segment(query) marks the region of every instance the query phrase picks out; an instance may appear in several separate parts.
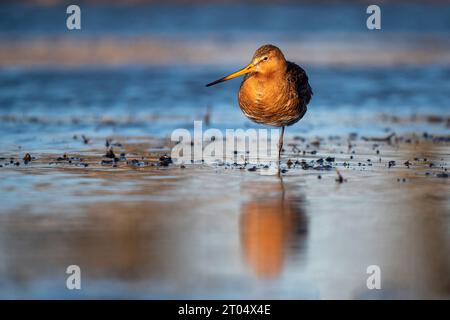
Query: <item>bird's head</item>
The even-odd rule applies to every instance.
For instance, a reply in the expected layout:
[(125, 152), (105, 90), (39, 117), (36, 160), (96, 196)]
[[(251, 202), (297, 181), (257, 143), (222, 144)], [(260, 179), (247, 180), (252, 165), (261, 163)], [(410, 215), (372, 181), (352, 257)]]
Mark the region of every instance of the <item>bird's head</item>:
[(256, 50), (251, 62), (245, 67), (235, 72), (217, 80), (206, 85), (208, 87), (234, 78), (246, 74), (251, 73), (255, 73), (259, 75), (268, 76), (276, 72), (286, 70), (286, 61), (284, 55), (278, 47), (268, 44), (270, 45), (264, 45)]

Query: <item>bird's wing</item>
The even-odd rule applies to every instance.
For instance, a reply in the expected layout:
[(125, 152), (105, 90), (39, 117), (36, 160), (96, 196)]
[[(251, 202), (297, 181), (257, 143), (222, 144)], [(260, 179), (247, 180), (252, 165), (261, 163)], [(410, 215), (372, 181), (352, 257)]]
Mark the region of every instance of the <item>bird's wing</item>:
[(309, 84), (307, 75), (304, 69), (299, 66), (293, 62), (287, 61), (287, 68), (288, 80), (291, 85), (295, 85), (295, 89), (290, 92), (296, 92), (299, 98), (304, 101), (305, 107), (309, 103), (313, 94), (312, 88)]

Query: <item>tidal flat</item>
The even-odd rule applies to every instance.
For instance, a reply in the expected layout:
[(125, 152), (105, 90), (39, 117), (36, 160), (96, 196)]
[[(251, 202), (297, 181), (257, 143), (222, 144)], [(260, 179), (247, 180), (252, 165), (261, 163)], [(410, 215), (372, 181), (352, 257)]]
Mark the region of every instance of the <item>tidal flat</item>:
[[(269, 298), (341, 298), (350, 299), (383, 298), (448, 298), (450, 183), (448, 176), (450, 142), (448, 136), (418, 135), (367, 137), (354, 135), (305, 138), (290, 134), (285, 144), (281, 176), (264, 174), (265, 167), (228, 163), (221, 165), (197, 164), (176, 165), (168, 157), (170, 145), (167, 139), (116, 136), (104, 138), (74, 136), (70, 139), (77, 145), (63, 153), (27, 152), (21, 149), (0, 154), (1, 193), (0, 236), (0, 271), (2, 282), (1, 298)], [(65, 269), (72, 264), (80, 266), (82, 273), (82, 290), (67, 290)], [(381, 290), (367, 290), (367, 267), (378, 265), (382, 272)]]

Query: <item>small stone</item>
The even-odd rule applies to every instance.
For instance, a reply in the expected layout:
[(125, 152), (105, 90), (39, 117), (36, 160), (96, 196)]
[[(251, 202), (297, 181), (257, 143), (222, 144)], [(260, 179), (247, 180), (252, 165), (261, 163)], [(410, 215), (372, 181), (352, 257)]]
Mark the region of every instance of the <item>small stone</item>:
[(112, 148), (109, 148), (104, 156), (108, 158), (116, 158), (115, 154), (114, 153)]
[(172, 160), (170, 156), (164, 155), (159, 158), (159, 165), (162, 166), (170, 166), (168, 165), (172, 163)]
[(289, 159), (287, 162), (288, 167), (290, 168), (293, 164), (293, 162)]
[(24, 157), (23, 158), (23, 159), (25, 162), (26, 163), (30, 162), (32, 159), (30, 154), (28, 153), (26, 153)]

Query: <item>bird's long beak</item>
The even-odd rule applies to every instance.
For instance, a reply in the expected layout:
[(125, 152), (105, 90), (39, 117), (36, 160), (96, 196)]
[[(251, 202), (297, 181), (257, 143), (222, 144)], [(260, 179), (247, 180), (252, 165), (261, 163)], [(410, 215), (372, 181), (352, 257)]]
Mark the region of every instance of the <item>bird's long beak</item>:
[(240, 70), (233, 73), (222, 78), (212, 82), (206, 85), (206, 87), (207, 87), (226, 81), (234, 78), (251, 72), (255, 69), (255, 66), (252, 62), (245, 67)]

